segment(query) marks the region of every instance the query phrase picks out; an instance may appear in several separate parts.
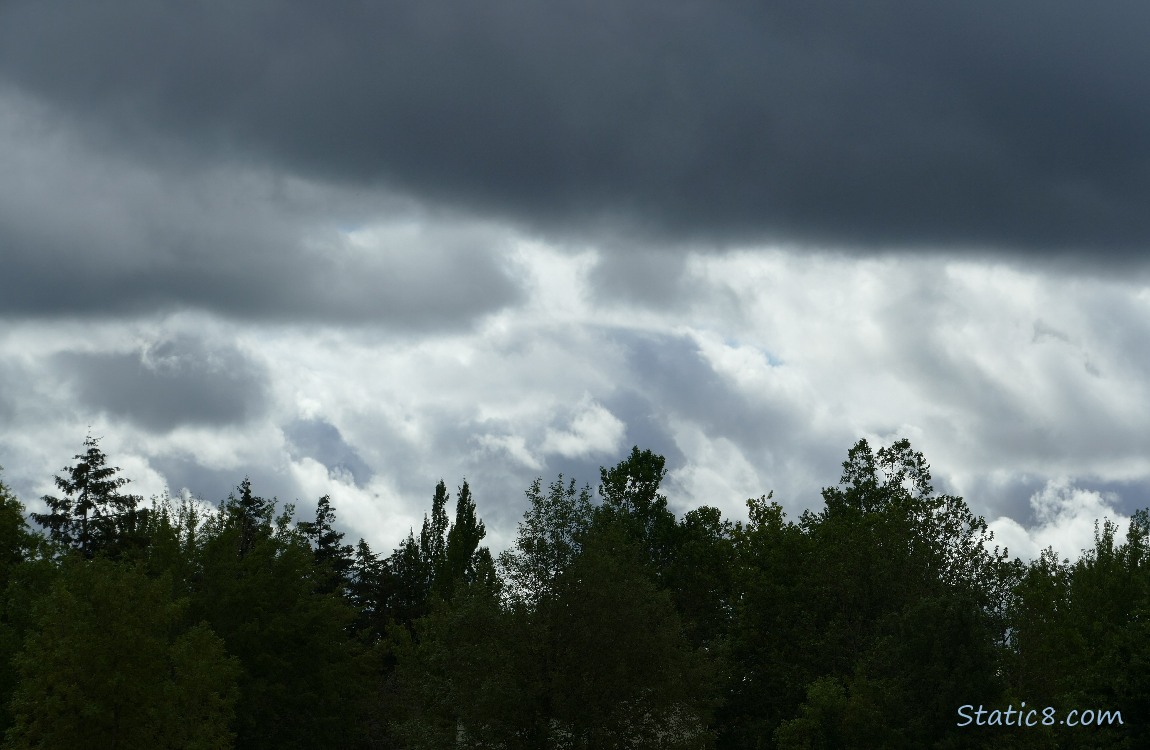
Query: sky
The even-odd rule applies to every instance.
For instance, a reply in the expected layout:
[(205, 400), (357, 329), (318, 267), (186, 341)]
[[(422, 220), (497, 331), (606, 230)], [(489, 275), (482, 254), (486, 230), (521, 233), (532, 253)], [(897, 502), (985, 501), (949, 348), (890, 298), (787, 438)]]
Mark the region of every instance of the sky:
[(1150, 5), (968, 0), (962, 3), (705, 0), (381, 0), (206, 2), (3, 0), (0, 4), (0, 460), (4, 479), (32, 511), (91, 433), (140, 495), (189, 495), (216, 504), (248, 475), (257, 494), (295, 503), (302, 517), (327, 493), (347, 534), (388, 553), (427, 512), (436, 483), (470, 484), (494, 551), (511, 545), (532, 479), (563, 475), (592, 485), (636, 445), (667, 457), (664, 490), (676, 514), (706, 504), (745, 520), (745, 499), (772, 492), (791, 518), (821, 506), (820, 488), (836, 484), (848, 449), (862, 437), (878, 448), (906, 436), (931, 464), (936, 490), (963, 496), (1013, 555), (1030, 558), (1049, 545), (1071, 559), (1092, 542), (1096, 518), (1122, 523), (1150, 502), (1150, 91)]

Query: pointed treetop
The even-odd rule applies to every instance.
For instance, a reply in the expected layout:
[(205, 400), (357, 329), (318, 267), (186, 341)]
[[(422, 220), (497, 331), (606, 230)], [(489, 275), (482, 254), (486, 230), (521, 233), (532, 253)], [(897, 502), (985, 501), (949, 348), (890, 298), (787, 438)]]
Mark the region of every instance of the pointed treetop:
[(131, 480), (117, 475), (121, 468), (107, 465), (107, 457), (99, 446), (99, 439), (89, 433), (84, 440), (85, 451), (74, 456), (76, 464), (62, 468), (64, 474), (53, 477), (57, 488), (63, 492), (64, 497), (44, 496), (42, 500), (48, 508), (48, 513), (32, 513), (33, 519), (48, 530), (50, 539), (58, 544), (76, 549), (89, 559), (99, 552), (113, 552), (134, 533), (139, 522), (137, 507), (140, 497), (119, 492)]

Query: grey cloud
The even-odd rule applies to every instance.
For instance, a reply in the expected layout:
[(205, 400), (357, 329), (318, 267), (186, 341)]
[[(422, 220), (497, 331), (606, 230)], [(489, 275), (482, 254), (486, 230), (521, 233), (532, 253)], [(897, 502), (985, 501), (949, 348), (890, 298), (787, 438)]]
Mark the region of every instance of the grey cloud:
[(1105, 497), (1114, 496), (1118, 499), (1113, 506), (1119, 513), (1130, 515), (1138, 509), (1150, 509), (1150, 480), (1143, 479), (1118, 482), (1084, 482), (1077, 484), (1084, 489), (1097, 491)]
[(616, 342), (624, 346), (628, 354), (629, 378), (652, 403), (661, 405), (660, 411), (664, 416), (677, 415), (701, 426), (708, 435), (727, 437), (738, 443), (752, 456), (762, 455), (779, 436), (798, 432), (799, 416), (794, 406), (749, 404), (745, 395), (738, 392), (706, 362), (694, 341), (685, 336), (665, 334), (658, 335), (619, 331), (612, 336)]
[(179, 336), (129, 354), (68, 352), (55, 355), (54, 368), (75, 386), (81, 408), (105, 412), (152, 432), (163, 433), (185, 424), (219, 426), (243, 423), (262, 415), (266, 407), (268, 375), (262, 367), (233, 347), (209, 344), (197, 339)]
[(1147, 128), (1150, 122), (1145, 35), (1150, 9), (1139, 3), (1082, 6), (1041, 2), (881, 3), (607, 0), (563, 2), (428, 0), (314, 5), (296, 2), (159, 5), (141, 0), (104, 4), (57, 0), (13, 0), (0, 7), (0, 79), (55, 105), (104, 141), (126, 149), (179, 150), (230, 160), (238, 154), (314, 177), (361, 185), (390, 184), (425, 199), (497, 214), (558, 232), (613, 226), (658, 237), (723, 243), (751, 238), (777, 238), (849, 246), (1014, 248), (1112, 264), (1136, 262), (1150, 234)]
[[(251, 480), (253, 492), (257, 495), (268, 499), (276, 498), (281, 511), (285, 503), (294, 503), (300, 494), (298, 488), (292, 481), (285, 481), (284, 474), (262, 466), (245, 467), (237, 470), (215, 468), (199, 462), (193, 455), (163, 454), (149, 457), (149, 463), (166, 481), (170, 491), (175, 495), (186, 489), (194, 496), (214, 505), (219, 503), (235, 492), (241, 481), (246, 477)], [(306, 505), (305, 501), (298, 504), (301, 509)], [(301, 518), (301, 514), (297, 511), (296, 518)], [(307, 498), (313, 502), (316, 498)]]
[[(759, 492), (775, 491), (777, 500), (792, 512), (823, 506), (817, 488), (836, 484), (848, 449), (859, 438), (845, 426), (824, 430), (812, 429), (811, 404), (749, 398), (709, 366), (695, 342), (686, 336), (618, 331), (611, 338), (627, 350), (627, 385), (608, 402), (619, 417), (629, 422), (628, 442), (666, 454), (670, 471), (694, 458), (681, 453), (669, 431), (672, 419), (696, 426), (711, 439), (722, 438), (729, 440), (749, 463), (763, 484)], [(741, 503), (746, 498), (693, 498), (694, 502), (717, 504)], [(651, 437), (649, 446), (635, 439), (645, 435)], [(646, 418), (634, 419), (634, 414), (646, 414)]]
[(617, 249), (613, 252), (604, 252), (590, 274), (588, 284), (595, 298), (601, 301), (623, 301), (646, 307), (662, 308), (677, 307), (690, 295), (685, 283), (685, 257), (650, 249), (642, 251), (622, 252)]
[[(508, 241), (506, 232), (441, 214), (430, 218), (411, 202), (377, 190), (357, 191), (299, 180), (242, 165), (150, 164), (130, 156), (99, 153), (84, 146), (79, 135), (24, 98), (0, 94), (0, 103), (15, 107), (0, 117), (0, 150), (8, 150), (0, 168), (0, 316), (125, 316), (191, 308), (248, 320), (380, 324), (403, 331), (467, 327), (477, 318), (518, 300), (523, 293), (503, 259)], [(29, 134), (42, 130), (53, 133), (45, 139)]]
[(1036, 343), (1045, 339), (1054, 339), (1068, 344), (1070, 340), (1067, 334), (1060, 330), (1051, 326), (1039, 318), (1033, 325), (1033, 335), (1032, 342)]
[(0, 424), (10, 424), (15, 413), (16, 401), (19, 393), (25, 390), (23, 373), (8, 364), (0, 364)]
[[(687, 460), (677, 445), (665, 422), (664, 412), (640, 387), (628, 388), (620, 389), (603, 399), (603, 405), (626, 425), (626, 435), (622, 449), (623, 454), (616, 460), (623, 460), (634, 445), (665, 457), (669, 471), (680, 466)], [(587, 480), (598, 479), (598, 464), (591, 475)]]
[(372, 477), (372, 471), (356, 450), (345, 441), (337, 427), (322, 419), (311, 419), (307, 420), (296, 420), (284, 428), (284, 433), (289, 443), (289, 449), (294, 458), (310, 457), (327, 467), (329, 471), (345, 472), (352, 477), (356, 485), (362, 486)]
[[(1031, 502), (1031, 498), (1042, 491), (1051, 477), (1022, 474), (1018, 474), (1005, 479), (993, 480), (987, 477), (973, 477), (968, 485), (965, 500), (989, 521), (1005, 516), (1028, 528), (1036, 527), (1041, 523)], [(1100, 493), (1119, 514), (1128, 516), (1136, 510), (1150, 507), (1150, 483), (1145, 480), (1117, 481), (1099, 481), (1087, 479), (1076, 479), (1071, 483), (1076, 489)], [(1061, 555), (1074, 557), (1079, 550), (1059, 549)]]

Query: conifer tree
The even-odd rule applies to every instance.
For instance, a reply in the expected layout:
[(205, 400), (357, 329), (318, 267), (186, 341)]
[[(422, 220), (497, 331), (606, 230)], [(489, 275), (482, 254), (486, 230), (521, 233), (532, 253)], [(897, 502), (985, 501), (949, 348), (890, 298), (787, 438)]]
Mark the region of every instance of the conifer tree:
[(351, 545), (341, 544), (344, 534), (335, 530), (336, 513), (330, 502), (330, 496), (326, 495), (318, 500), (315, 518), (313, 522), (300, 521), (297, 525), (299, 529), (309, 541), (312, 547), (316, 563), (325, 572), (327, 579), (322, 588), (327, 591), (333, 591), (348, 582), (353, 562), (353, 549)]
[(394, 574), (387, 560), (381, 560), (371, 549), (367, 542), (361, 538), (355, 548), (348, 572), (347, 599), (357, 614), (353, 627), (355, 632), (370, 643), (374, 643), (382, 639), (387, 630), (389, 611), (394, 589)]
[(253, 495), (250, 478), (246, 477), (238, 487), (239, 496), (232, 492), (222, 506), (224, 523), (238, 530), (238, 555), (241, 559), (251, 552), (260, 538), (270, 534), (275, 504), (275, 500), (269, 500)]
[(130, 480), (116, 475), (121, 469), (107, 465), (107, 457), (98, 445), (99, 438), (88, 435), (84, 440), (85, 452), (74, 456), (78, 463), (62, 470), (67, 475), (55, 477), (55, 484), (64, 493), (64, 497), (46, 496), (42, 498), (50, 512), (32, 514), (33, 519), (48, 530), (50, 540), (62, 546), (76, 549), (85, 559), (91, 559), (100, 551), (116, 557), (133, 540), (143, 525), (143, 511), (136, 510), (140, 497), (119, 492)]

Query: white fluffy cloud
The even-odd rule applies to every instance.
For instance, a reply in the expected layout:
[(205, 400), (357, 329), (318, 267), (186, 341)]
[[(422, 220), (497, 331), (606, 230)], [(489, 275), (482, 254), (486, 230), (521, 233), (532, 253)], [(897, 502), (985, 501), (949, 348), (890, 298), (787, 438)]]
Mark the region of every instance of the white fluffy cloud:
[(568, 458), (574, 458), (595, 455), (611, 456), (620, 452), (625, 432), (625, 424), (587, 394), (576, 408), (575, 413), (568, 426), (562, 429), (547, 429), (541, 447), (542, 452), (556, 454)]
[(1117, 496), (1079, 488), (1066, 477), (1049, 479), (1041, 490), (1029, 498), (1035, 521), (1032, 526), (1026, 527), (1017, 520), (1009, 517), (999, 517), (988, 524), (995, 536), (993, 543), (1007, 548), (1012, 556), (1028, 560), (1035, 559), (1045, 549), (1052, 548), (1060, 558), (1076, 559), (1083, 551), (1093, 547), (1095, 533), (1107, 519), (1119, 527), (1118, 536), (1124, 535), (1130, 519), (1114, 507), (1120, 501)]
[[(215, 503), (248, 474), (260, 492), (298, 503), (305, 515), (318, 496), (329, 493), (350, 533), (386, 550), (422, 518), (437, 480), (471, 483), (493, 547), (508, 544), (524, 507), (523, 491), (534, 477), (562, 473), (591, 483), (636, 444), (668, 456), (667, 494), (678, 512), (706, 503), (741, 518), (745, 499), (772, 491), (792, 514), (821, 504), (819, 489), (836, 482), (847, 450), (860, 436), (882, 445), (905, 435), (932, 462), (936, 487), (964, 495), (975, 510), (992, 518), (1000, 541), (1025, 558), (1049, 543), (1068, 556), (1089, 545), (1096, 517), (1125, 518), (1148, 499), (1150, 428), (1136, 417), (1148, 406), (1150, 361), (1140, 344), (1150, 340), (1150, 297), (1143, 288), (1117, 281), (1076, 282), (1059, 276), (997, 266), (891, 257), (861, 261), (773, 248), (691, 256), (683, 266), (675, 304), (605, 296), (592, 289), (601, 250), (564, 248), (488, 226), (476, 238), (498, 237), (502, 262), (523, 290), (522, 300), (475, 319), (463, 330), (420, 331), (328, 321), (288, 324), (185, 312), (94, 321), (9, 319), (0, 331), (0, 462), (26, 502), (51, 489), (51, 476), (75, 453), (89, 426), (144, 494), (186, 488)], [(217, 424), (198, 423), (188, 402), (151, 419), (99, 394), (99, 376), (151, 378), (148, 357), (169, 351), (212, 358), (212, 366), (184, 368), (172, 399), (196, 394), (215, 410)], [(402, 239), (407, 264), (427, 236), (412, 228), (374, 226), (355, 237), (361, 252)], [(1122, 492), (1107, 496), (1064, 483), (1062, 476), (1088, 477)], [(79, 374), (71, 369), (111, 356), (116, 367)], [(462, 227), (440, 227), (429, 242), (440, 248), (442, 237), (466, 237)]]

